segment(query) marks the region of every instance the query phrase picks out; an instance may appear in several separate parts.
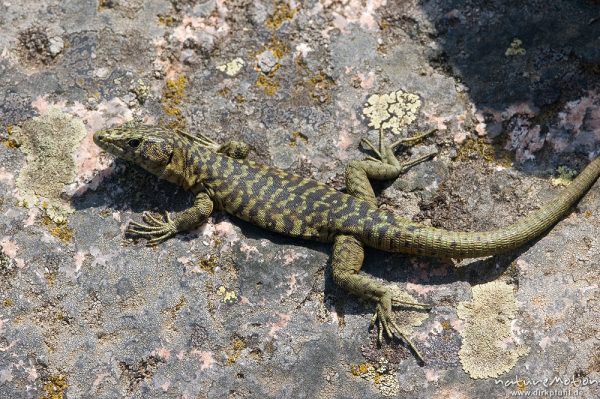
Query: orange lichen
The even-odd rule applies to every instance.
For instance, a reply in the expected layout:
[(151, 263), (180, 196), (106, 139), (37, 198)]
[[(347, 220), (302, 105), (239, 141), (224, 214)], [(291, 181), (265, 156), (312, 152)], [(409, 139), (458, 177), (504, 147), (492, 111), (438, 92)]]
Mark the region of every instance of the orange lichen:
[(273, 96), (277, 92), (280, 87), (279, 81), (274, 78), (270, 78), (266, 76), (261, 74), (257, 79), (256, 84), (258, 87), (263, 89), (266, 95)]

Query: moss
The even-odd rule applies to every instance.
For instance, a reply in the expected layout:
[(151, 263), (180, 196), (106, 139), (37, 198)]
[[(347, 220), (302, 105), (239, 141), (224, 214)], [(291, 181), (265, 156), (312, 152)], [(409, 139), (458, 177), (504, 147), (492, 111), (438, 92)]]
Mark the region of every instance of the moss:
[(376, 94), (370, 96), (364, 106), (363, 113), (369, 121), (369, 126), (378, 129), (388, 129), (396, 134), (400, 134), (402, 129), (412, 123), (416, 119), (418, 111), (422, 104), (420, 98), (415, 94), (403, 91), (401, 90), (380, 95)]
[(291, 9), (287, 2), (281, 1), (277, 1), (275, 4), (275, 9), (274, 13), (267, 18), (265, 23), (266, 27), (272, 30), (278, 30), (284, 22), (291, 20), (294, 16), (297, 10), (296, 8)]
[(512, 154), (508, 151), (496, 149), (493, 145), (489, 143), (483, 138), (479, 138), (475, 139), (467, 139), (464, 143), (458, 150), (455, 160), (463, 162), (469, 161), (475, 159), (480, 158), (489, 163), (495, 163), (505, 167), (510, 167), (513, 163)]
[(66, 376), (58, 375), (56, 376), (50, 376), (46, 382), (44, 382), (43, 389), (45, 393), (40, 399), (64, 399), (66, 390), (68, 387)]
[(186, 96), (187, 79), (184, 75), (180, 75), (173, 79), (168, 79), (165, 83), (162, 95), (161, 100), (165, 114), (175, 119), (173, 122), (169, 123), (168, 127), (171, 128), (184, 130), (186, 126), (185, 118), (181, 109), (181, 106)]
[(270, 78), (262, 74), (257, 78), (256, 84), (258, 88), (262, 88), (267, 96), (273, 96), (277, 92), (280, 87), (279, 81), (274, 78)]
[(474, 379), (496, 377), (508, 371), (514, 367), (519, 357), (528, 351), (525, 347), (516, 345), (512, 337), (511, 326), (511, 320), (515, 317), (517, 310), (516, 302), (512, 286), (502, 282), (495, 281), (473, 287), (473, 297), (471, 301), (459, 303), (457, 310), (458, 317), (465, 321), (465, 327), (462, 333), (463, 341), (459, 354), (460, 360), (464, 370)]

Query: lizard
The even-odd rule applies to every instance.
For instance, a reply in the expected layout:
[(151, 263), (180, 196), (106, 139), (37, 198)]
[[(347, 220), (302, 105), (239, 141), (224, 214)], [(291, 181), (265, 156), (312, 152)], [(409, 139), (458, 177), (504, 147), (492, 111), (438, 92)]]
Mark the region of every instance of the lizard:
[(371, 320), (371, 327), (378, 326), (377, 340), (380, 344), (384, 334), (391, 339), (395, 337), (403, 339), (419, 360), (424, 362), (415, 345), (403, 334), (393, 318), (392, 306), (410, 306), (428, 310), (430, 305), (405, 301), (393, 295), (389, 287), (370, 276), (360, 273), (366, 246), (381, 250), (415, 255), (462, 259), (494, 255), (516, 249), (541, 235), (555, 225), (592, 186), (600, 174), (600, 157), (595, 158), (555, 199), (539, 209), (507, 226), (496, 230), (479, 232), (455, 232), (420, 224), (400, 217), (390, 211), (379, 209), (370, 180), (394, 180), (412, 167), (436, 155), (432, 153), (401, 163), (395, 154), (399, 146), (411, 146), (433, 134), (434, 130), (386, 144), (380, 129), (378, 147), (367, 139), (360, 140), (375, 154), (363, 160), (352, 160), (345, 169), (346, 192), (342, 192), (320, 182), (280, 169), (257, 163), (246, 158), (252, 148), (244, 142), (230, 141), (222, 145), (202, 134), (193, 135), (185, 131), (147, 125), (134, 121), (107, 129), (99, 130), (93, 134), (93, 141), (105, 151), (137, 165), (161, 178), (192, 192), (195, 196), (193, 205), (182, 211), (157, 215), (144, 211), (141, 222), (130, 221), (125, 234), (147, 239), (147, 246), (157, 245), (180, 232), (188, 231), (203, 224), (216, 209), (263, 228), (292, 237), (332, 243), (332, 276), (337, 285), (357, 296), (375, 302), (375, 312)]

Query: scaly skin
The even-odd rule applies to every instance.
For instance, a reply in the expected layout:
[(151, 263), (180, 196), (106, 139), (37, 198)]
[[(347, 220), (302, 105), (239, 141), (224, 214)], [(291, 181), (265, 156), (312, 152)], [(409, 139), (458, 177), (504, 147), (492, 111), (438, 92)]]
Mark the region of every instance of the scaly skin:
[[(94, 136), (95, 143), (110, 153), (135, 163), (158, 176), (192, 191), (197, 196), (194, 205), (188, 209), (159, 218), (144, 212), (143, 223), (131, 222), (126, 233), (148, 239), (148, 245), (155, 245), (180, 232), (194, 228), (205, 222), (214, 209), (223, 211), (256, 225), (288, 236), (334, 243), (332, 262), (334, 281), (349, 291), (377, 303), (372, 323), (378, 325), (380, 341), (384, 332), (389, 337), (402, 335), (392, 318), (392, 305), (429, 307), (421, 304), (403, 302), (393, 297), (388, 289), (371, 277), (359, 274), (364, 256), (364, 245), (387, 251), (431, 256), (465, 258), (491, 255), (512, 250), (539, 236), (560, 220), (600, 176), (600, 158), (595, 159), (584, 170), (554, 201), (528, 216), (502, 229), (486, 232), (453, 232), (417, 224), (376, 207), (376, 199), (368, 179), (386, 180), (395, 179), (412, 166), (429, 158), (432, 154), (401, 165), (393, 153), (400, 144), (411, 145), (432, 132), (400, 141), (387, 146), (382, 144), (381, 133), (379, 147), (364, 139), (378, 157), (350, 163), (346, 170), (347, 195), (314, 180), (246, 160), (249, 148), (246, 144), (232, 141), (222, 146), (203, 136), (199, 137), (135, 123), (128, 123), (120, 127), (96, 132)], [(419, 358), (415, 347), (403, 336)]]

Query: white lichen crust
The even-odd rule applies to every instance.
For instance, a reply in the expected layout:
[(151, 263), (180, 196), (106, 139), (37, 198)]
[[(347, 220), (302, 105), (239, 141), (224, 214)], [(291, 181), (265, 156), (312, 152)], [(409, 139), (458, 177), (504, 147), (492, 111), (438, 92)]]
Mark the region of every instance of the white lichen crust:
[(397, 134), (401, 134), (402, 128), (411, 124), (417, 118), (417, 113), (421, 106), (421, 101), (418, 95), (400, 90), (380, 95), (376, 94), (369, 97), (363, 109), (363, 113), (369, 120), (369, 126), (378, 129), (388, 129)]
[(527, 353), (527, 348), (516, 344), (511, 331), (511, 320), (516, 316), (517, 308), (512, 286), (505, 283), (496, 281), (472, 287), (473, 297), (471, 301), (459, 303), (457, 310), (458, 317), (465, 321), (465, 327), (462, 335), (463, 341), (459, 356), (463, 368), (473, 379), (496, 377), (508, 371), (514, 367), (519, 357)]

